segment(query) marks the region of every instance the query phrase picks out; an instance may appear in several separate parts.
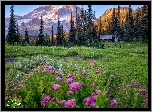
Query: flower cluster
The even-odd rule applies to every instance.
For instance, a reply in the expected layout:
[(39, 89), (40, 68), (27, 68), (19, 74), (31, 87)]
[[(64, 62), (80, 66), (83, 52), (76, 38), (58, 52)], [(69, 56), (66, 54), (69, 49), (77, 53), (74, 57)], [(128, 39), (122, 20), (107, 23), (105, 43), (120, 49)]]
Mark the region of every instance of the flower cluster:
[(90, 97), (88, 97), (83, 100), (84, 103), (92, 108), (96, 108), (96, 104), (94, 103)]
[(47, 95), (45, 93), (44, 96), (42, 100), (43, 107), (44, 106), (46, 106), (49, 101), (50, 103), (56, 100), (56, 98), (55, 97), (51, 98)]
[(70, 78), (69, 77), (66, 81), (66, 84), (70, 84), (74, 82), (74, 79)]
[(55, 84), (52, 86), (52, 90), (58, 90), (62, 87), (58, 84)]
[(82, 85), (81, 83), (77, 82), (74, 82), (68, 86), (71, 88), (69, 89), (75, 91), (81, 90), (80, 89)]
[(71, 100), (66, 101), (64, 104), (65, 107), (70, 108), (74, 108), (76, 105), (76, 100), (75, 99), (71, 99)]
[(110, 102), (109, 106), (112, 107), (117, 105), (118, 104), (116, 99), (112, 99), (114, 100), (110, 100)]

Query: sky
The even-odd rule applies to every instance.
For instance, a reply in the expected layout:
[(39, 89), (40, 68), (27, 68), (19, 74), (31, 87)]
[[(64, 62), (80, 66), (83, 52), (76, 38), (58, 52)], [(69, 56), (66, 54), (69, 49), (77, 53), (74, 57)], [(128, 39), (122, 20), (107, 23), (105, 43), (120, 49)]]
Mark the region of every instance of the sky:
[[(14, 5), (14, 14), (16, 15), (23, 16), (27, 14), (35, 9), (40, 7), (43, 6), (43, 7), (48, 5)], [(92, 10), (95, 11), (96, 18), (100, 17), (107, 9), (110, 9), (115, 7), (116, 8), (119, 6), (117, 5), (113, 6), (115, 5), (92, 5)], [(10, 6), (12, 5), (5, 5), (5, 18), (8, 17), (10, 17)], [(143, 6), (144, 5), (133, 5), (131, 6), (133, 10), (137, 9), (139, 6), (139, 8)], [(51, 5), (56, 8), (57, 8), (63, 5)], [(88, 6), (87, 5), (83, 5), (84, 10), (85, 9), (88, 9)], [(120, 5), (120, 7), (127, 7), (130, 5)], [(81, 9), (82, 5), (81, 5), (76, 5), (79, 6)]]

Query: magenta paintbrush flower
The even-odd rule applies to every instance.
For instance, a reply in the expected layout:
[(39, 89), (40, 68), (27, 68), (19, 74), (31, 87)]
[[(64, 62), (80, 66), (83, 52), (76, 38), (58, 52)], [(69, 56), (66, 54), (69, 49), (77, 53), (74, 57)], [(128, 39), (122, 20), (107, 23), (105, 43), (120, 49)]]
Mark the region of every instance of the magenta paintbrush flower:
[(135, 82), (134, 85), (136, 86), (140, 86), (140, 82)]
[(66, 84), (70, 84), (74, 82), (74, 79), (73, 78), (69, 78), (66, 80)]
[(71, 100), (66, 101), (64, 104), (65, 107), (70, 108), (74, 108), (76, 105), (76, 100), (75, 99), (71, 99)]
[(52, 90), (58, 90), (62, 87), (58, 84), (55, 84), (52, 86)]
[(97, 85), (93, 82), (91, 85), (93, 87)]
[(59, 101), (59, 105), (62, 105), (60, 106), (65, 105), (63, 104), (67, 101), (65, 100), (61, 100)]
[(69, 89), (75, 91), (79, 91), (82, 85), (82, 84), (78, 82), (74, 82), (68, 86), (71, 88)]
[(57, 77), (56, 80), (62, 82), (63, 79), (59, 77)]
[(68, 91), (67, 94), (68, 96), (72, 96), (73, 95), (73, 91)]
[(117, 105), (118, 104), (117, 100), (113, 99), (114, 100), (110, 100), (110, 102), (109, 106), (112, 107)]
[(101, 90), (95, 90), (95, 94), (98, 95), (96, 94), (101, 94)]

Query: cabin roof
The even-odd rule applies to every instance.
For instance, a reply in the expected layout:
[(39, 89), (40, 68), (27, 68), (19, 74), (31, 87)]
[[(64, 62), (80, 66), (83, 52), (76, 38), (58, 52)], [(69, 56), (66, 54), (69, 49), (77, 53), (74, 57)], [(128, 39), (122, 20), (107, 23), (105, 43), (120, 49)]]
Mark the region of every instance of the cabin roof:
[(100, 35), (100, 39), (112, 39), (112, 35)]

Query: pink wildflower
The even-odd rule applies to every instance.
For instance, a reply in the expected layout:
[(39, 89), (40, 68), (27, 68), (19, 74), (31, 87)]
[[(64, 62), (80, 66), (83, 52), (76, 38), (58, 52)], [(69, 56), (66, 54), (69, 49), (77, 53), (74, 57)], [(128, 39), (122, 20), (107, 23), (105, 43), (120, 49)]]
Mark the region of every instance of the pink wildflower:
[(61, 83), (63, 79), (59, 77), (56, 78), (57, 81), (61, 81)]
[(55, 84), (52, 86), (52, 90), (58, 90), (62, 87), (58, 84)]
[(45, 62), (41, 62), (40, 65), (46, 64), (45, 63)]
[(147, 90), (143, 88), (141, 88), (140, 91), (140, 93), (147, 93)]
[(97, 94), (101, 94), (101, 90), (96, 90), (95, 92), (96, 96)]
[(71, 100), (66, 101), (64, 104), (65, 107), (70, 108), (74, 108), (76, 104), (76, 100), (75, 99), (71, 99)]
[(136, 86), (140, 86), (140, 82), (135, 82), (134, 85)]
[(117, 105), (118, 104), (117, 100), (113, 99), (112, 101), (111, 99), (109, 106), (112, 107)]
[(73, 95), (73, 91), (68, 91), (67, 94), (68, 96), (72, 96)]
[(80, 89), (82, 85), (81, 83), (77, 82), (73, 82), (73, 83), (69, 85), (69, 86), (71, 90), (76, 91), (80, 90)]
[(103, 75), (107, 73), (106, 72), (102, 72)]
[(59, 105), (65, 105), (63, 104), (67, 101), (65, 100), (60, 100), (59, 103)]
[(58, 71), (55, 70), (53, 73), (56, 75), (58, 74)]
[(96, 63), (96, 61), (94, 59), (92, 62), (92, 65), (95, 65)]
[(38, 72), (38, 69), (37, 68), (32, 71), (34, 72)]
[(66, 81), (66, 84), (70, 84), (74, 82), (74, 79), (70, 78), (69, 77)]
[(97, 85), (93, 82), (91, 85), (93, 87)]
[(114, 75), (110, 75), (110, 78), (114, 78)]
[(94, 101), (95, 102), (97, 98), (95, 93), (93, 93), (91, 97), (92, 101)]

